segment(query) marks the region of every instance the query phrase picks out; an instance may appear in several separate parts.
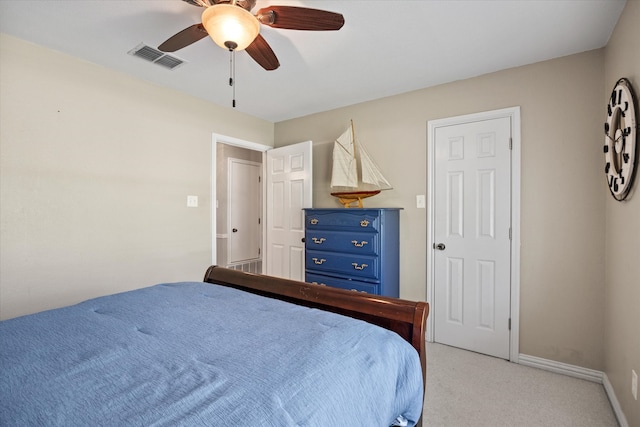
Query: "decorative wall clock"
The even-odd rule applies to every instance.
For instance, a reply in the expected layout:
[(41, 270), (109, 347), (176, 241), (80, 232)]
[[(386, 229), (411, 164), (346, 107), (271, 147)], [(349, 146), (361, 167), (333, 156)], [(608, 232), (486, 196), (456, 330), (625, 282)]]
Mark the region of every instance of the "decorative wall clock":
[(637, 160), (637, 101), (630, 82), (625, 78), (621, 78), (616, 83), (610, 97), (607, 107), (607, 118), (604, 125), (605, 135), (604, 153), (605, 157), (605, 171), (609, 188), (613, 197), (618, 201), (622, 201), (627, 197), (633, 183)]

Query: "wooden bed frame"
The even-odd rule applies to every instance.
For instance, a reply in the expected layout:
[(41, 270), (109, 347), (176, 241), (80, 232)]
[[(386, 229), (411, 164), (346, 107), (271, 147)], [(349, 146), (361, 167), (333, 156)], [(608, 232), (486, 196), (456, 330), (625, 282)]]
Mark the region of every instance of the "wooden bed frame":
[[(325, 310), (366, 321), (397, 333), (418, 351), (422, 368), (423, 382), (426, 388), (426, 361), (425, 332), (429, 306), (427, 302), (415, 302), (329, 287), (269, 276), (242, 272), (212, 265), (205, 273), (204, 281), (231, 287), (248, 292), (293, 303), (299, 305)], [(416, 426), (422, 426), (421, 419)]]

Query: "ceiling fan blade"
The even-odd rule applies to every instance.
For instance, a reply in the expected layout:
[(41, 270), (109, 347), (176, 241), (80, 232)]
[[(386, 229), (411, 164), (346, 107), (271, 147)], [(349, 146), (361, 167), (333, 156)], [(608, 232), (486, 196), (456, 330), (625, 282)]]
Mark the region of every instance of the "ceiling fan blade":
[(323, 10), (292, 6), (269, 6), (258, 11), (257, 16), (261, 23), (275, 28), (301, 30), (321, 31), (332, 30), (339, 30), (344, 24), (344, 18), (342, 14)]
[(173, 52), (183, 48), (207, 36), (208, 34), (206, 30), (202, 24), (195, 24), (179, 32), (168, 39), (159, 46), (158, 49), (165, 52)]
[(258, 64), (268, 71), (277, 69), (280, 64), (275, 54), (265, 39), (259, 34), (256, 38), (245, 50)]
[(206, 0), (182, 0), (185, 2), (195, 6), (202, 7), (206, 7), (211, 6), (211, 5), (210, 1)]

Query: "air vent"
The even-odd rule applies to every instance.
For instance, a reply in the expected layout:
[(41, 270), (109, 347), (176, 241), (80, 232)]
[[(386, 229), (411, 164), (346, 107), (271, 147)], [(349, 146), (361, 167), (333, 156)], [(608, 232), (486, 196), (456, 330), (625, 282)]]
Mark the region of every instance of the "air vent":
[(143, 42), (128, 52), (128, 54), (141, 58), (172, 70), (186, 62), (181, 59), (144, 44)]

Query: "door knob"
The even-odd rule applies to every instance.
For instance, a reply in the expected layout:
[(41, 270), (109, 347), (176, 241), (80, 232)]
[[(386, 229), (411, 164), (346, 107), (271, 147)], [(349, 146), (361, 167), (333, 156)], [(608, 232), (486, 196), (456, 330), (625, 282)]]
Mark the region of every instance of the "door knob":
[(441, 243), (437, 244), (434, 243), (434, 249), (440, 250), (444, 250), (446, 248), (445, 244)]
[(233, 227), (232, 232), (236, 233), (237, 231), (238, 233), (238, 229), (234, 228)]

